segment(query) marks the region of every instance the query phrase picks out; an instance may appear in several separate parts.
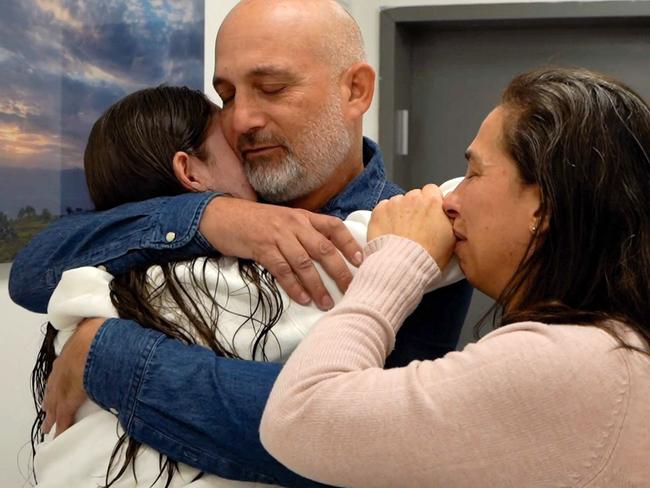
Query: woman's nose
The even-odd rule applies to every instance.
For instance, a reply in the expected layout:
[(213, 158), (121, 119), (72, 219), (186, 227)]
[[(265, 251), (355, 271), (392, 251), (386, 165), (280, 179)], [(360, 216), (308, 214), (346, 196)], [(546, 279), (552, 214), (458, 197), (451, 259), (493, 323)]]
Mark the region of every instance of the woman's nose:
[(455, 219), (458, 215), (458, 199), (456, 195), (456, 191), (453, 191), (443, 198), (443, 209), (447, 216), (451, 219)]

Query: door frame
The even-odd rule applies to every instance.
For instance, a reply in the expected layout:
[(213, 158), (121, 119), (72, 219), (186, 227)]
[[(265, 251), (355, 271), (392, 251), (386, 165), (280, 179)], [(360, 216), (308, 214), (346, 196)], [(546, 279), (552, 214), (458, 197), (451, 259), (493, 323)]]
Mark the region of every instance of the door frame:
[(403, 186), (408, 186), (410, 177), (406, 171), (396, 174), (396, 165), (406, 162), (407, 156), (396, 156), (396, 144), (397, 110), (410, 108), (410, 54), (409, 28), (419, 24), (427, 24), (430, 28), (522, 25), (522, 21), (528, 25), (552, 22), (558, 25), (577, 21), (587, 21), (592, 25), (607, 24), (613, 21), (625, 20), (638, 25), (650, 25), (650, 0), (614, 1), (517, 3), (461, 5), (416, 6), (385, 9), (380, 12), (379, 111), (379, 142), (383, 151), (387, 174), (394, 181)]

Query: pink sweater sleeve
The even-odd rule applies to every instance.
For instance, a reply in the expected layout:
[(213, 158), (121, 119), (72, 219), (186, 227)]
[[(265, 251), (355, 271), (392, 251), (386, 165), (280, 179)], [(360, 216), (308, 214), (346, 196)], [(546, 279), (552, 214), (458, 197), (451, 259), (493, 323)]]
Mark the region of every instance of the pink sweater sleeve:
[(624, 417), (629, 385), (625, 364), (619, 353), (611, 352), (613, 341), (604, 332), (590, 327), (550, 326), (534, 323), (509, 325), (491, 334), (479, 342), (436, 361), (413, 362), (405, 368), (382, 370), (385, 359), (393, 348), (396, 330), (421, 299), (422, 291), (440, 275), (436, 264), (420, 246), (408, 240), (387, 235), (368, 244), (369, 254), (341, 303), (320, 320), (287, 362), (273, 389), (261, 423), (261, 442), (279, 461), (303, 476), (338, 486), (388, 487), (415, 486), (483, 487), (506, 486), (584, 486), (602, 470), (615, 445)]

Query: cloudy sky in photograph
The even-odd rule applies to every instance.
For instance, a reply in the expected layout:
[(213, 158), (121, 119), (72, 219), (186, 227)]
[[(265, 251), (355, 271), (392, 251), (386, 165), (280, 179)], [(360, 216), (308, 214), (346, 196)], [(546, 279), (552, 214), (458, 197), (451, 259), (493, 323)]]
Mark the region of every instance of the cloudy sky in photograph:
[(83, 150), (91, 125), (110, 104), (126, 94), (138, 89), (163, 83), (185, 85), (202, 90), (203, 82), (203, 32), (204, 0), (4, 0), (0, 20), (0, 70), (2, 77), (0, 88), (0, 167), (19, 169), (63, 169), (81, 167)]

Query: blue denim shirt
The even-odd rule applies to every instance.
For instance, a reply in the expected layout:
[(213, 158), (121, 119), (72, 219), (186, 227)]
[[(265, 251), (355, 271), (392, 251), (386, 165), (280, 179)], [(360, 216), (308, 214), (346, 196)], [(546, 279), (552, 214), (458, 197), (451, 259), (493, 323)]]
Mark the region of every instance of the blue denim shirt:
[[(186, 345), (127, 320), (110, 318), (101, 328), (91, 345), (84, 376), (84, 385), (90, 397), (105, 409), (115, 412), (126, 432), (134, 438), (175, 459), (223, 477), (301, 487), (322, 485), (296, 475), (275, 461), (262, 447), (258, 434), (259, 423), (267, 398), (280, 369), (278, 364), (227, 359), (216, 356), (209, 349)], [(74, 215), (60, 219), (38, 236), (19, 254), (12, 267), (9, 286), (11, 297), (19, 304), (33, 311), (44, 312), (51, 293), (64, 270), (85, 265), (103, 265), (115, 275), (135, 265), (190, 258), (214, 251), (198, 231), (199, 220), (205, 207), (215, 194), (188, 194), (125, 205), (108, 211)], [(465, 282), (428, 294), (398, 334), (395, 350), (387, 362), (393, 366), (405, 365), (412, 360), (438, 357), (455, 348), (472, 292)], [(364, 171), (323, 208), (321, 212), (343, 218), (354, 210), (374, 208), (380, 200), (402, 193), (401, 189), (386, 179), (381, 152), (374, 142), (364, 139)]]

